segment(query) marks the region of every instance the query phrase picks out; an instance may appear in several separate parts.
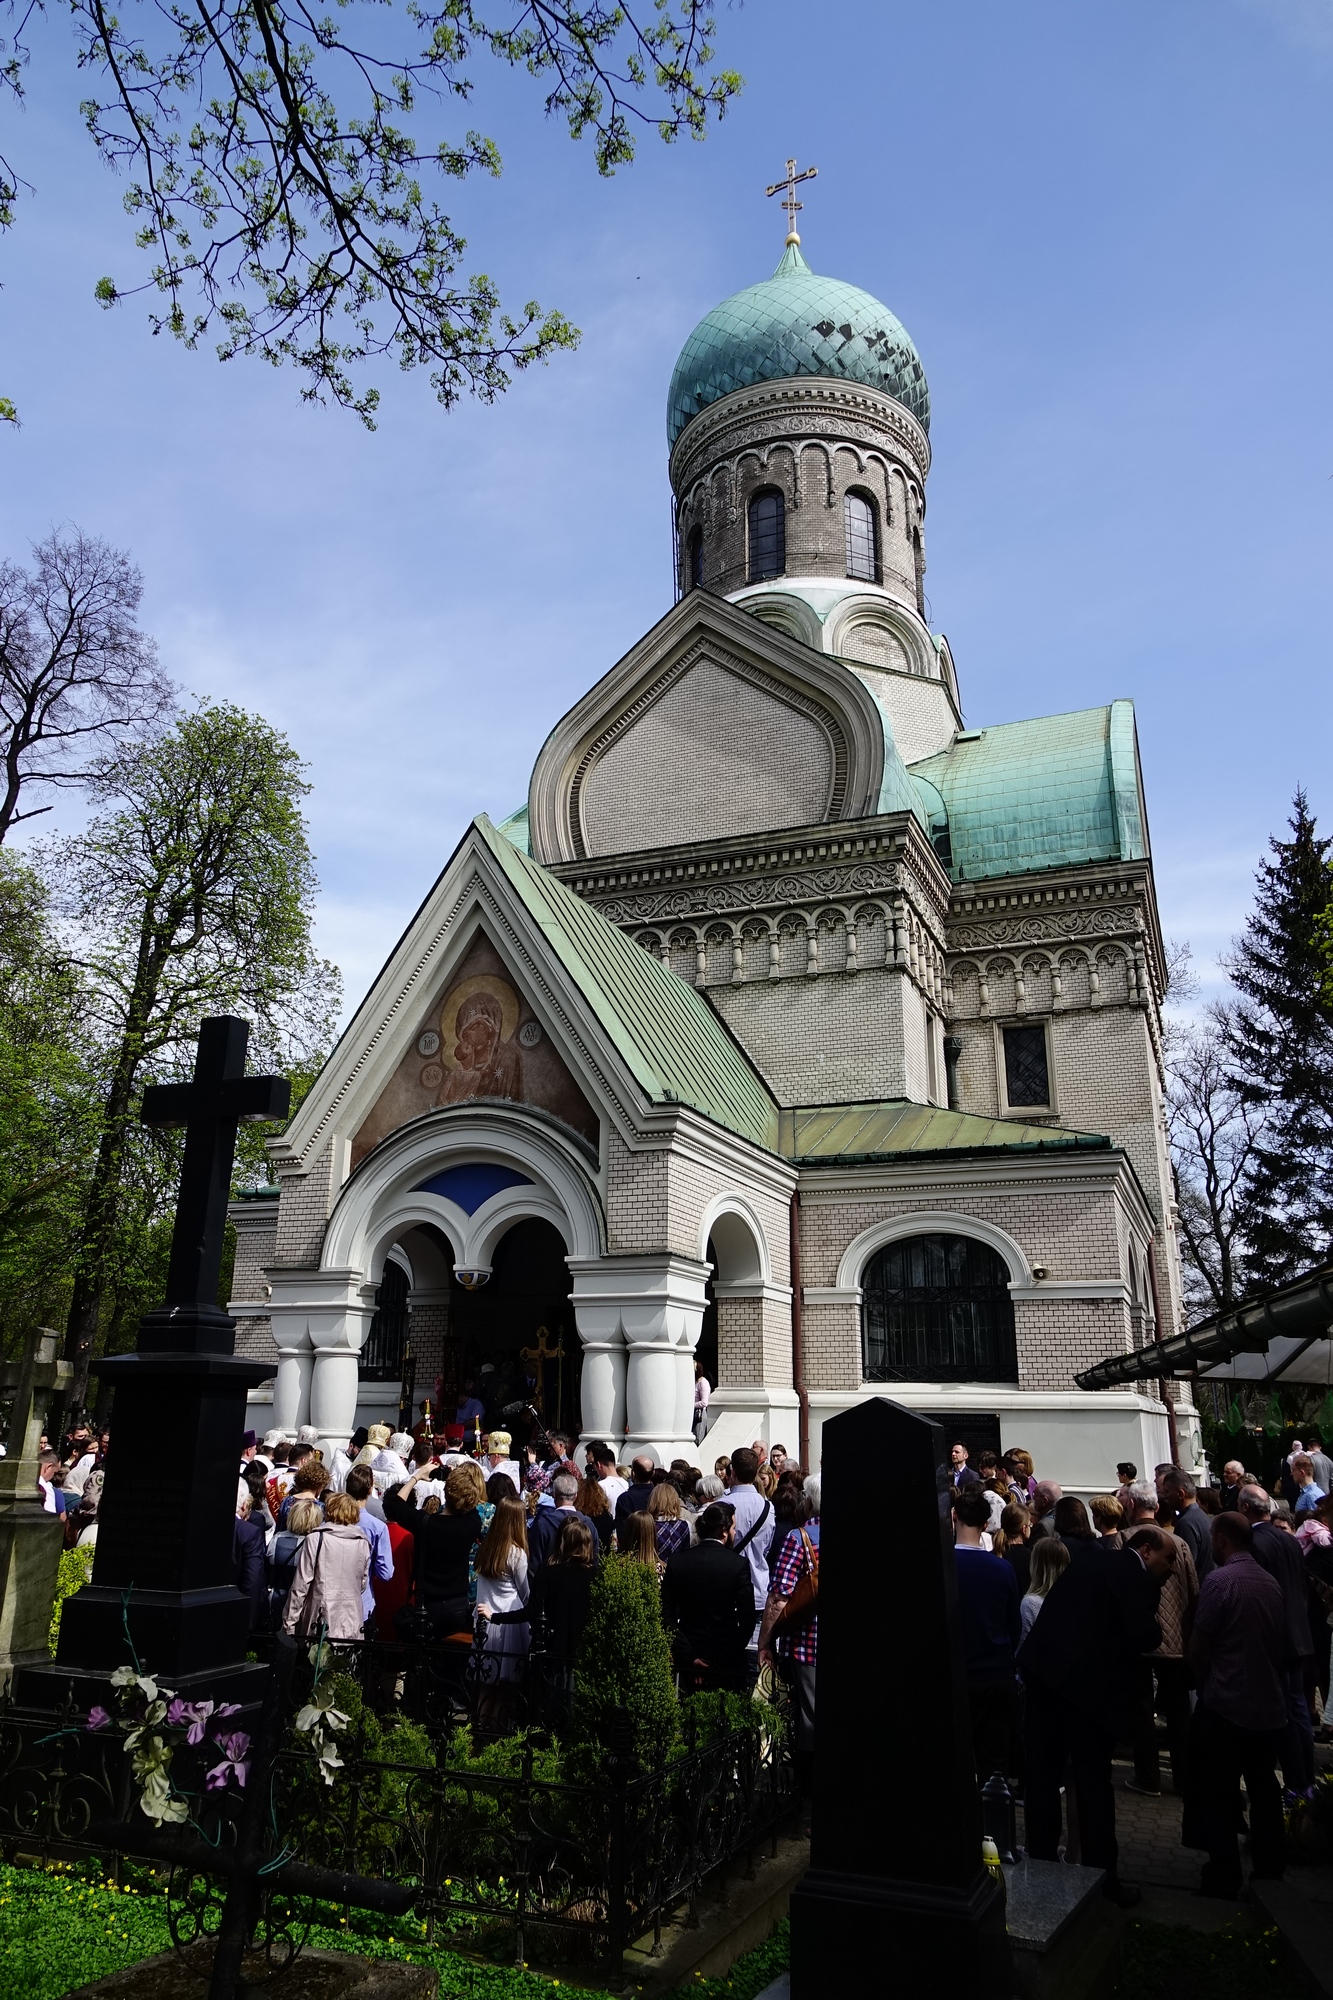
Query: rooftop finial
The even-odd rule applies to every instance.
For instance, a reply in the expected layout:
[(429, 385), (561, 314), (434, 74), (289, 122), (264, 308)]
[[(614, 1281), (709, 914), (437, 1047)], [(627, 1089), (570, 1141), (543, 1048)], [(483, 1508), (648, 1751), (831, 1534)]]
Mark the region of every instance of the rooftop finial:
[(786, 208), (788, 215), (788, 232), (785, 240), (786, 246), (799, 246), (801, 240), (796, 228), (796, 214), (804, 205), (794, 197), (797, 184), (817, 176), (818, 168), (812, 166), (798, 173), (795, 159), (788, 159), (785, 179), (766, 188), (766, 195), (771, 196), (785, 192), (786, 198), (781, 205)]

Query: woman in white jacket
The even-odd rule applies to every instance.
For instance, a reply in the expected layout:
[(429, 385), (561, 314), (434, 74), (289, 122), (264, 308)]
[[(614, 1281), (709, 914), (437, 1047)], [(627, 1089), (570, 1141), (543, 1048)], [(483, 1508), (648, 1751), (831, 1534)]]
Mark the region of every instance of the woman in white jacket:
[(481, 1719), (487, 1723), (504, 1721), (510, 1698), (505, 1686), (519, 1679), (530, 1644), (530, 1626), (522, 1614), (529, 1600), (528, 1551), (525, 1508), (517, 1498), (499, 1500), (489, 1527), (480, 1544), (475, 1563), (477, 1587), (476, 1617), (485, 1630)]
[(355, 1500), (336, 1492), (326, 1501), (324, 1525), (306, 1536), (300, 1551), (282, 1622), (283, 1632), (303, 1637), (313, 1634), (322, 1623), (329, 1639), (338, 1643), (359, 1640), (363, 1637), (363, 1601), (371, 1554), (370, 1543), (360, 1528), (360, 1511)]

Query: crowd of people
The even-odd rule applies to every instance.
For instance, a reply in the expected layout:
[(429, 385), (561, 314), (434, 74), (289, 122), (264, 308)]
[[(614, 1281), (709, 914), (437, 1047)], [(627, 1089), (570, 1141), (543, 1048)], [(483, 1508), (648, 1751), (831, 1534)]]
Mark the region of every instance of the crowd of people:
[[(1119, 1879), (1112, 1763), (1119, 1750), (1133, 1759), (1129, 1791), (1182, 1798), (1182, 1841), (1205, 1852), (1203, 1892), (1234, 1898), (1241, 1886), (1242, 1782), (1254, 1874), (1281, 1874), (1286, 1808), (1314, 1795), (1316, 1741), (1327, 1742), (1333, 1588), (1333, 1468), (1315, 1431), (1289, 1451), (1269, 1488), (1233, 1459), (1214, 1488), (1165, 1463), (1146, 1481), (1124, 1462), (1115, 1487), (1085, 1500), (1040, 1477), (1027, 1451), (971, 1453), (955, 1443), (948, 1468), (957, 1598), (977, 1782), (1001, 1771), (1024, 1802), (1027, 1851), (1036, 1859), (1079, 1859), (1105, 1870), (1109, 1895), (1130, 1903), (1138, 1892)], [(507, 1430), (484, 1433), (473, 1423), (362, 1428), (330, 1456), (313, 1428), (243, 1437), (234, 1534), (236, 1580), (250, 1603), (253, 1632), (325, 1633), (337, 1643), (430, 1639), (478, 1650), (489, 1659), (488, 1720), (501, 1726), (538, 1626), (546, 1675), (568, 1695), (599, 1562), (627, 1558), (653, 1571), (680, 1689), (746, 1689), (775, 1674), (791, 1689), (798, 1760), (808, 1784), (814, 1751), (821, 1483), (777, 1444), (739, 1449), (707, 1470), (679, 1458), (664, 1467), (646, 1452), (623, 1464), (609, 1445), (552, 1433), (516, 1450)], [(77, 1426), (56, 1452), (41, 1441), (42, 1504), (64, 1517), (68, 1546), (94, 1543), (109, 1434)]]
[(518, 1681), (539, 1620), (546, 1675), (570, 1690), (596, 1564), (613, 1556), (644, 1563), (656, 1577), (678, 1681), (683, 1690), (748, 1688), (767, 1670), (793, 1687), (797, 1751), (807, 1769), (813, 1750), (820, 1486), (779, 1445), (760, 1442), (715, 1461), (711, 1473), (680, 1458), (663, 1467), (647, 1452), (621, 1464), (609, 1444), (593, 1440), (576, 1463), (573, 1439), (555, 1431), (515, 1455), (510, 1432), (496, 1429), (473, 1442), (460, 1422), (435, 1435), (423, 1424), (415, 1435), (375, 1425), (358, 1431), (326, 1461), (315, 1430), (245, 1436), (239, 1474), (235, 1539), (237, 1582), (250, 1600), (252, 1630), (305, 1635), (322, 1626), (333, 1642), (423, 1640), (478, 1646), (489, 1659), (488, 1720), (504, 1720), (506, 1690)]
[(1151, 1483), (1122, 1463), (1117, 1488), (1087, 1501), (1037, 1477), (1028, 1453), (982, 1454), (973, 1469), (965, 1446), (953, 1447), (951, 1477), (958, 1606), (978, 1781), (1000, 1771), (1024, 1800), (1027, 1852), (1035, 1859), (1076, 1859), (1105, 1870), (1107, 1894), (1124, 1905), (1138, 1901), (1139, 1891), (1119, 1878), (1112, 1763), (1121, 1746), (1133, 1757), (1130, 1791), (1158, 1797), (1164, 1788), (1160, 1744), (1164, 1735), (1170, 1787), (1182, 1798), (1182, 1844), (1206, 1853), (1199, 1889), (1232, 1900), (1241, 1892), (1242, 1782), (1247, 1803), (1252, 1873), (1263, 1880), (1283, 1874), (1285, 1811), (1314, 1796), (1316, 1743), (1333, 1740), (1326, 1721), (1333, 1617), (1333, 1474), (1316, 1433), (1293, 1447), (1270, 1491), (1237, 1460), (1226, 1464), (1221, 1488), (1202, 1487), (1174, 1463), (1158, 1465)]

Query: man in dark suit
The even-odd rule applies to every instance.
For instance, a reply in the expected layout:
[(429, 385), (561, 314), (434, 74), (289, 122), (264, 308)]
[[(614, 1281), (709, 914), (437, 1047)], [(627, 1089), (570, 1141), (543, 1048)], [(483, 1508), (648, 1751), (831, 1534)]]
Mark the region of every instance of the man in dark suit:
[(1054, 1583), (1016, 1659), (1026, 1690), (1026, 1753), (1025, 1812), (1028, 1850), (1033, 1859), (1056, 1860), (1061, 1826), (1060, 1790), (1066, 1759), (1072, 1764), (1084, 1863), (1106, 1870), (1105, 1894), (1125, 1908), (1139, 1901), (1139, 1891), (1118, 1882), (1111, 1763), (1117, 1736), (1127, 1730), (1137, 1662), (1161, 1643), (1156, 1611), (1161, 1580), (1171, 1565), (1164, 1531), (1151, 1526), (1137, 1531), (1123, 1551), (1097, 1550), (1097, 1558), (1073, 1563)]
[(1272, 1521), (1273, 1501), (1264, 1488), (1255, 1482), (1241, 1486), (1239, 1511), (1252, 1528), (1251, 1553), (1262, 1568), (1280, 1584), (1283, 1594), (1289, 1654), (1282, 1671), (1287, 1710), (1281, 1758), (1284, 1782), (1289, 1792), (1306, 1795), (1315, 1783), (1314, 1735), (1304, 1687), (1313, 1657), (1308, 1609), (1308, 1585), (1303, 1551), (1295, 1536), (1278, 1528)]
[(734, 1538), (734, 1512), (726, 1503), (712, 1502), (703, 1511), (697, 1523), (698, 1545), (682, 1549), (668, 1559), (662, 1587), (662, 1615), (667, 1628), (676, 1627), (673, 1655), (686, 1687), (720, 1687), (742, 1689), (747, 1685), (747, 1650), (757, 1617), (749, 1562), (729, 1545)]
[(652, 1490), (655, 1462), (650, 1454), (640, 1453), (634, 1457), (631, 1468), (633, 1476), (630, 1485), (617, 1498), (614, 1513), (617, 1524), (621, 1523), (632, 1513), (646, 1510)]
[(587, 1526), (592, 1536), (593, 1561), (595, 1566), (599, 1553), (599, 1542), (595, 1523), (587, 1516), (578, 1511), (575, 1505), (579, 1482), (572, 1473), (560, 1472), (552, 1478), (549, 1490), (553, 1506), (539, 1506), (528, 1527), (529, 1576), (533, 1578), (554, 1548), (561, 1529), (568, 1519), (577, 1519)]

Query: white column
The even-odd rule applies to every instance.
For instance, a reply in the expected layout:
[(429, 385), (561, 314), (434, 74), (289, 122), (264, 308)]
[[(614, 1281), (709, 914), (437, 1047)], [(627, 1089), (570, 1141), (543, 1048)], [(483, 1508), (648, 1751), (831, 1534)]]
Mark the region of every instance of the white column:
[(359, 1374), (359, 1355), (375, 1311), (374, 1288), (363, 1284), (363, 1274), (357, 1270), (308, 1271), (271, 1270), (267, 1275), (272, 1286), (272, 1324), (280, 1359), (274, 1399), (274, 1421), (289, 1429), (307, 1421), (320, 1431), (326, 1463), (331, 1462), (333, 1450), (345, 1445), (355, 1425)]
[(627, 1355), (617, 1299), (605, 1296), (600, 1280), (602, 1260), (568, 1258), (573, 1281), (572, 1300), (582, 1348), (581, 1397), (581, 1443), (602, 1439), (619, 1452), (625, 1437)]
[(618, 1374), (623, 1370), (623, 1433), (617, 1424), (612, 1433), (628, 1454), (647, 1450), (663, 1463), (692, 1451), (693, 1357), (700, 1331), (710, 1267), (693, 1259), (661, 1253), (591, 1260), (569, 1259), (576, 1319), (584, 1346), (583, 1411), (584, 1439), (607, 1434), (599, 1420), (620, 1398)]

